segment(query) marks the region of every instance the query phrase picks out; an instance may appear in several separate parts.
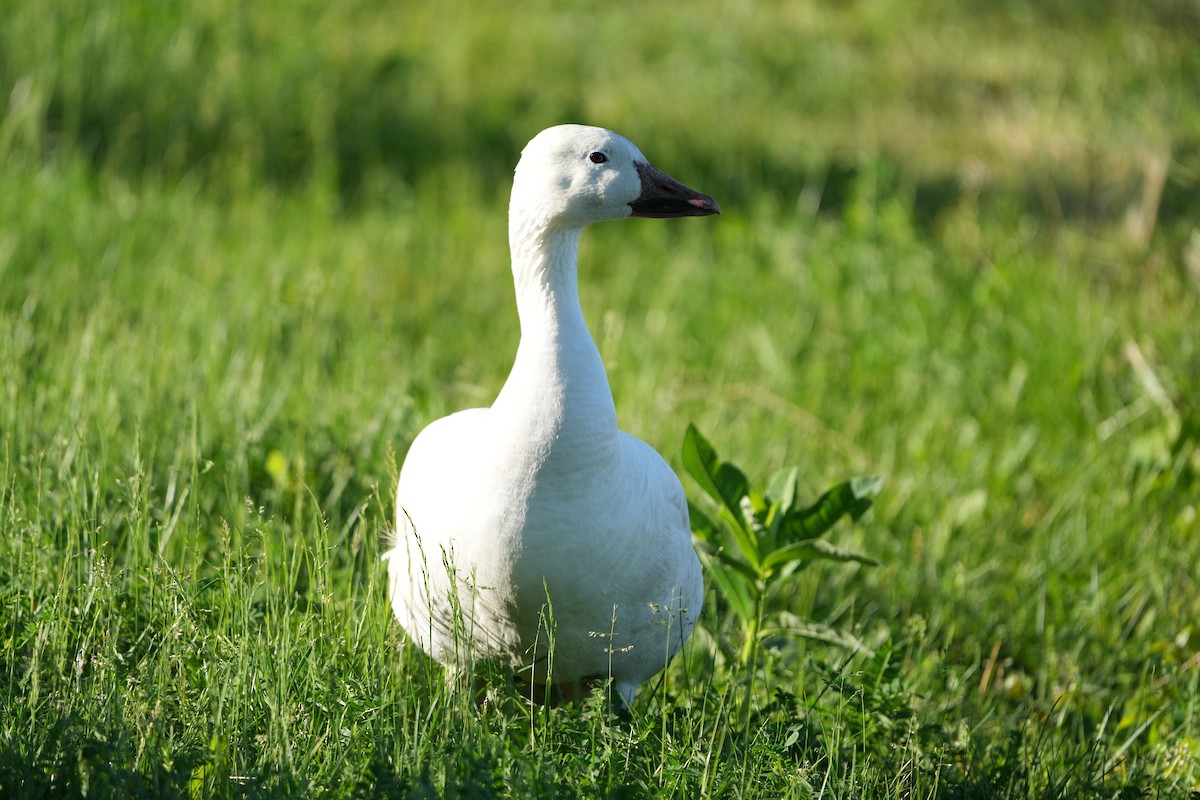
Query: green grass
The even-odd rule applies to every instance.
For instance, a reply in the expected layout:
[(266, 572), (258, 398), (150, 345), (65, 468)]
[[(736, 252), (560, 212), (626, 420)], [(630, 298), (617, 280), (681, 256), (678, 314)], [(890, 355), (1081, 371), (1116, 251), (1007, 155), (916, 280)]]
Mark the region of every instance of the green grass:
[[(435, 4), (69, 2), (22, 3), (0, 2), (0, 776), (3, 797), (1029, 797), (1195, 796), (1200, 787), (1200, 233), (1199, 12), (1193, 2), (744, 4), (481, 7), (448, 0)], [(597, 703), (534, 712), (509, 695), (479, 708), (406, 643), (390, 615), (379, 556), (405, 447), (430, 419), (492, 400), (509, 369), (518, 334), (504, 240), (508, 178), (522, 143), (544, 126), (571, 119), (628, 133), (662, 168), (722, 201), (720, 219), (599, 225), (584, 236), (580, 280), (585, 312), (608, 366), (621, 423), (679, 464), (683, 433), (692, 420), (756, 482), (794, 463), (810, 496), (852, 473), (886, 478), (870, 518), (834, 531), (834, 542), (881, 559), (884, 566), (815, 568), (779, 601), (795, 614), (854, 633), (875, 655), (789, 638), (771, 639), (754, 671), (724, 654), (738, 645), (736, 621), (711, 596), (703, 627), (661, 681), (645, 686), (627, 722)]]

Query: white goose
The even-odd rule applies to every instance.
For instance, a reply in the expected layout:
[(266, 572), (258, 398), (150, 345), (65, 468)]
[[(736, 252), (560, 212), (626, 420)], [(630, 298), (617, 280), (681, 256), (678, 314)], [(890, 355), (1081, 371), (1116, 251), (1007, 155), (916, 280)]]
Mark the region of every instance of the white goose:
[(634, 216), (662, 218), (719, 214), (718, 203), (656, 170), (630, 141), (606, 129), (564, 124), (541, 132), (527, 145), (516, 168), (509, 213), (509, 236), (521, 335), (514, 368), (491, 408), (464, 410), (429, 424), (410, 446), (398, 484), (396, 543), (387, 554), (390, 596), (396, 618), (414, 641), (436, 660), (453, 667), (469, 657), (494, 659), (523, 672), (534, 684), (550, 684), (568, 695), (607, 677), (628, 703), (639, 684), (661, 670), (689, 636), (702, 606), (702, 574), (691, 541), (686, 499), (677, 477), (653, 448), (619, 429), (606, 372), (584, 320), (577, 291), (577, 247), (585, 224)]

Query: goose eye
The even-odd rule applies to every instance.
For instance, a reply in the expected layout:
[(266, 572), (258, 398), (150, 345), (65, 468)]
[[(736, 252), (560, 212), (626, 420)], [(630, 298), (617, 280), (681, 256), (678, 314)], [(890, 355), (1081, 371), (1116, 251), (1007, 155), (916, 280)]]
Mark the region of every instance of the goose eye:
[(590, 153), (588, 157), (591, 162), (595, 164), (601, 164), (607, 162), (608, 158), (606, 154), (595, 150), (594, 152)]

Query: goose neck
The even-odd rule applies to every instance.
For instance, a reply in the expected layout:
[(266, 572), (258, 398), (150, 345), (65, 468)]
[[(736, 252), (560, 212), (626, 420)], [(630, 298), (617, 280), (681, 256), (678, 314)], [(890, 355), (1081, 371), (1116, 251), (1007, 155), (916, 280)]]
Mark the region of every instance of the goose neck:
[(545, 224), (515, 222), (510, 228), (510, 246), (514, 279), (523, 338), (549, 327), (542, 335), (554, 334), (565, 324), (584, 325), (578, 296), (577, 273), (577, 255), (581, 229), (572, 227), (557, 227)]
[(602, 360), (586, 326), (578, 296), (576, 259), (581, 228), (514, 225), (510, 231), (514, 278), (521, 329), (521, 340), (512, 372), (493, 408), (531, 425), (555, 443), (551, 448), (602, 459), (615, 453), (617, 434), (615, 409)]

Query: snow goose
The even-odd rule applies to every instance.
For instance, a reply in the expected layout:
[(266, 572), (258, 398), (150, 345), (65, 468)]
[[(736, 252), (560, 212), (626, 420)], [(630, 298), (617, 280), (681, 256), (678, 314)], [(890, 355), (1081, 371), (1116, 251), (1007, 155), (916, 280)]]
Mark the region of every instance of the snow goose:
[(467, 658), (488, 658), (511, 666), (544, 692), (547, 684), (568, 696), (608, 677), (628, 703), (638, 684), (660, 671), (691, 633), (702, 605), (702, 575), (692, 544), (686, 500), (678, 478), (653, 448), (619, 429), (605, 368), (584, 321), (577, 290), (577, 247), (585, 224), (634, 216), (662, 218), (718, 214), (718, 203), (655, 169), (630, 141), (606, 129), (564, 124), (541, 132), (526, 146), (515, 172), (509, 212), (509, 237), (521, 336), (512, 371), (491, 408), (465, 410), (433, 422), (414, 440), (401, 469), (397, 494), (397, 521), (395, 545), (387, 554), (390, 598), (398, 622), (425, 652), (453, 669)]

